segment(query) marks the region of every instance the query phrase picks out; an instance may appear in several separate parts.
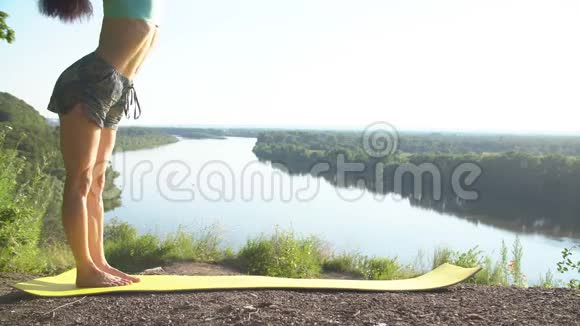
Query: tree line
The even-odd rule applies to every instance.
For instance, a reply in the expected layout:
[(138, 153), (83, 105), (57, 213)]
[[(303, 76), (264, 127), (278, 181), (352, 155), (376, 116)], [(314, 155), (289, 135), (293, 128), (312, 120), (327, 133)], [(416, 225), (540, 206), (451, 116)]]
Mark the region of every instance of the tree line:
[[(325, 131), (271, 131), (260, 134), (253, 150), (259, 159), (279, 163), (292, 174), (308, 174), (316, 164), (327, 163), (330, 167), (328, 171), (318, 174), (337, 186), (354, 187), (362, 183), (367, 190), (388, 194), (395, 192), (411, 200), (412, 204), (466, 217), (486, 215), (497, 223), (512, 219), (511, 227), (537, 226), (558, 228), (566, 227), (580, 234), (580, 223), (575, 214), (580, 207), (580, 157), (575, 154), (580, 146), (580, 138), (563, 136), (465, 135), (459, 134), (401, 133), (399, 149), (391, 155), (383, 158), (371, 157), (364, 149), (361, 132)], [(458, 179), (463, 188), (477, 193), (477, 200), (463, 200), (452, 187), (453, 176), (459, 166), (465, 163), (474, 164), (482, 171), (473, 184), (467, 184), (463, 173)], [(408, 173), (403, 174), (400, 188), (395, 188), (397, 172), (403, 166), (421, 167), (424, 163), (437, 169), (441, 176), (433, 175), (425, 170), (418, 174)], [(365, 171), (349, 172), (341, 179), (337, 174), (337, 163), (340, 159), (349, 162), (364, 163)], [(437, 185), (435, 178), (440, 180), (441, 199), (434, 196)], [(377, 180), (377, 166), (382, 170), (382, 176)], [(500, 144), (493, 143), (501, 138)]]

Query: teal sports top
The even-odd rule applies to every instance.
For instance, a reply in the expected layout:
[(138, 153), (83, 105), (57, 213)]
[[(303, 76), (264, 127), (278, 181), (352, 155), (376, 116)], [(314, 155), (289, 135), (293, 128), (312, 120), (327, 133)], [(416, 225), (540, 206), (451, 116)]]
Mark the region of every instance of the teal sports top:
[(132, 18), (145, 20), (157, 24), (159, 19), (159, 7), (161, 0), (103, 0), (104, 17), (113, 18)]

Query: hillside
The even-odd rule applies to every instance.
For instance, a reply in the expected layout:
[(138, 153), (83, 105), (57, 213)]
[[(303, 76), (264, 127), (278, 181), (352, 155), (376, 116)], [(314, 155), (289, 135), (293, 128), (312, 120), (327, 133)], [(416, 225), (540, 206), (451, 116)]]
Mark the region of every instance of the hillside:
[[(54, 125), (54, 121), (41, 116), (33, 107), (22, 100), (8, 93), (0, 92), (0, 166), (3, 170), (0, 174), (0, 210), (2, 226), (0, 235), (0, 250), (0, 270), (19, 271), (42, 270), (48, 268), (45, 261), (41, 263), (33, 258), (39, 254), (30, 244), (37, 244), (41, 247), (46, 244), (63, 243), (64, 237), (60, 220), (60, 214), (65, 175), (59, 147), (59, 127)], [(122, 128), (118, 134), (118, 149), (131, 150), (154, 147), (178, 141), (176, 137), (157, 130), (138, 128)], [(107, 195), (104, 202), (106, 211), (121, 206), (120, 196), (121, 192), (115, 185), (113, 180), (119, 175), (109, 167), (106, 174), (105, 191)], [(26, 258), (22, 250), (24, 243), (29, 250)], [(25, 225), (17, 221), (28, 221), (33, 224)], [(12, 252), (17, 252), (21, 255), (14, 256)]]
[[(54, 170), (59, 170), (62, 166), (60, 158), (54, 153), (58, 151), (58, 134), (56, 128), (49, 126), (45, 118), (40, 115), (34, 108), (22, 100), (15, 97), (8, 93), (0, 92), (0, 129), (6, 133), (4, 148), (17, 148), (21, 156), (26, 157), (29, 162), (33, 163), (42, 162), (47, 159), (48, 167)], [(56, 171), (52, 171), (58, 175)]]

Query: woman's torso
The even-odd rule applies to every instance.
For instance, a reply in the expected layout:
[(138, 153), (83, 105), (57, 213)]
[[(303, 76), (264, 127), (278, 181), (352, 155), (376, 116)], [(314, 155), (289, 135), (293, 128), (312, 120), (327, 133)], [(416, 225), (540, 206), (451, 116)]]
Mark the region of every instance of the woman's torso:
[(122, 74), (131, 79), (132, 79), (154, 45), (158, 32), (157, 21), (158, 9), (156, 3), (161, 0), (104, 0), (104, 16), (97, 53), (110, 63)]

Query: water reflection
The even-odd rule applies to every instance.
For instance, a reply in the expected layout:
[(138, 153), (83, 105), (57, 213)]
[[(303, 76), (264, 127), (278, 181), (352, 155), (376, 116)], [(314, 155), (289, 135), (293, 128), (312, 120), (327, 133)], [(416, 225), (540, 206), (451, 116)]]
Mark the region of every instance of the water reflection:
[[(386, 179), (382, 195), (396, 195), (406, 200), (414, 207), (422, 208), (457, 217), (475, 224), (482, 224), (513, 232), (528, 234), (540, 234), (554, 239), (563, 238), (580, 239), (580, 219), (578, 215), (580, 207), (565, 202), (551, 201), (552, 204), (494, 198), (492, 194), (481, 193), (479, 198), (475, 200), (463, 200), (444, 187), (439, 200), (433, 194), (433, 182), (429, 177), (423, 178), (421, 191), (416, 195), (414, 191), (414, 180), (411, 175), (407, 175), (403, 177), (401, 192), (394, 192), (393, 188)], [(336, 169), (314, 176), (323, 178), (336, 187), (347, 188), (362, 188), (376, 194), (378, 188), (374, 177), (369, 177), (368, 170), (362, 173), (351, 173), (337, 181)], [(309, 166), (298, 163), (277, 162), (272, 167), (292, 175), (311, 175)], [(267, 160), (260, 160), (266, 164), (272, 164)]]

